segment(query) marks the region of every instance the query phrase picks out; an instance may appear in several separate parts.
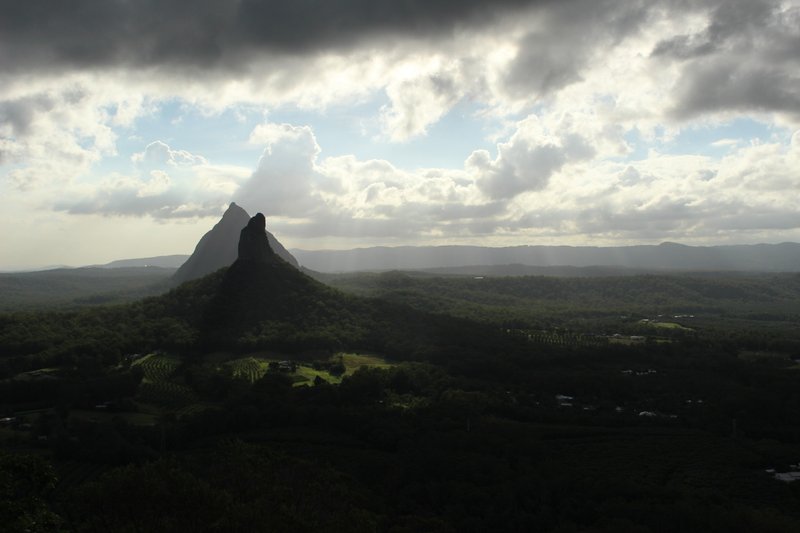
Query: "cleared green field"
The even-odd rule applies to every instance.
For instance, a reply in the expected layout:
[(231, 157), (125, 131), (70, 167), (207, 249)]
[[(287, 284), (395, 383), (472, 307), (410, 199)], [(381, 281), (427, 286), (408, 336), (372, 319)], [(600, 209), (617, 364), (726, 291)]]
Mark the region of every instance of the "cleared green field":
[(293, 386), (311, 385), (317, 376), (329, 383), (334, 384), (339, 384), (344, 377), (351, 375), (361, 367), (378, 368), (388, 368), (396, 366), (379, 356), (371, 354), (345, 353), (340, 353), (332, 356), (329, 361), (336, 363), (341, 362), (345, 369), (344, 373), (340, 375), (335, 375), (326, 370), (321, 370), (315, 369), (309, 366), (302, 365), (297, 368), (296, 374), (308, 379), (301, 381), (296, 381)]
[[(361, 367), (382, 368), (389, 368), (395, 365), (377, 355), (353, 353), (339, 353), (332, 356), (327, 363), (341, 363), (346, 371), (341, 375), (335, 375), (324, 369), (315, 369), (311, 363), (298, 363), (295, 371), (291, 373), (295, 386), (313, 385), (314, 380), (318, 377), (332, 384), (339, 384), (344, 377), (352, 374)], [(274, 353), (254, 353), (242, 358), (223, 361), (227, 354), (221, 353), (215, 354), (211, 362), (230, 367), (233, 377), (245, 379), (252, 383), (264, 376), (269, 370), (270, 363), (278, 363), (282, 361), (291, 360), (291, 356)]]
[[(150, 354), (132, 363), (142, 368), (144, 375), (136, 396), (144, 412), (140, 413), (143, 419), (131, 422), (142, 425), (152, 423), (150, 409), (158, 411), (166, 408), (181, 416), (202, 410), (210, 406), (200, 403), (197, 395), (191, 388), (182, 383), (175, 375), (181, 363), (179, 358), (163, 354)], [(310, 363), (298, 363), (295, 371), (287, 374), (292, 378), (293, 386), (312, 386), (317, 376), (330, 384), (339, 384), (345, 376), (351, 375), (361, 367), (378, 368), (389, 368), (395, 365), (374, 354), (350, 353), (337, 353), (321, 365), (314, 365)], [(206, 359), (206, 365), (210, 365), (220, 371), (227, 368), (232, 377), (245, 380), (252, 383), (262, 378), (270, 369), (270, 364), (290, 360), (291, 356), (275, 353), (251, 353), (244, 357), (229, 359), (233, 355), (219, 351)], [(340, 375), (336, 375), (324, 368), (313, 368), (341, 363), (345, 371)], [(92, 411), (85, 414), (98, 420), (108, 413), (106, 413)]]
[(345, 375), (349, 375), (356, 371), (359, 368), (363, 366), (378, 368), (390, 368), (396, 365), (388, 362), (385, 359), (379, 356), (370, 354), (346, 353), (342, 353), (334, 356), (335, 357), (341, 356), (343, 365), (344, 365), (346, 370)]
[(689, 331), (693, 331), (693, 329), (684, 326), (678, 323), (674, 322), (650, 322), (649, 324), (654, 327), (658, 328), (667, 329), (672, 329)]
[(313, 386), (317, 376), (329, 383), (334, 384), (339, 384), (342, 380), (342, 376), (336, 376), (324, 370), (317, 370), (311, 367), (302, 365), (297, 367), (297, 369), (294, 375), (304, 379), (297, 379), (294, 381), (293, 386), (303, 386), (308, 385)]
[(138, 366), (142, 368), (145, 380), (153, 382), (165, 380), (177, 370), (181, 363), (180, 358), (159, 354), (150, 354), (134, 362), (131, 366)]
[(269, 361), (251, 356), (251, 357), (242, 358), (229, 361), (225, 364), (231, 367), (233, 377), (245, 379), (252, 383), (261, 378), (268, 370)]
[(42, 368), (34, 370), (25, 372), (16, 375), (12, 379), (19, 381), (26, 381), (35, 380), (44, 377), (51, 377), (55, 374), (61, 369), (58, 368)]
[(176, 408), (197, 402), (197, 397), (193, 390), (185, 385), (175, 382), (171, 378), (182, 362), (178, 357), (162, 354), (150, 354), (132, 363), (142, 368), (144, 374), (143, 379), (137, 391), (136, 400), (142, 403), (161, 407)]

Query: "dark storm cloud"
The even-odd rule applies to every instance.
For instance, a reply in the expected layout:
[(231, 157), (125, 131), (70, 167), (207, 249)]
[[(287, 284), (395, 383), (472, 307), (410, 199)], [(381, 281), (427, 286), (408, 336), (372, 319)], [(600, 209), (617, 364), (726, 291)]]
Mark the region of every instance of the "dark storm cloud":
[[(700, 32), (674, 36), (658, 43), (652, 52), (652, 57), (682, 62), (683, 72), (675, 88), (676, 102), (673, 112), (678, 118), (690, 118), (704, 113), (729, 110), (786, 112), (798, 115), (800, 107), (800, 7), (785, 8), (778, 2), (767, 0), (729, 0), (706, 5), (710, 23)], [(703, 7), (704, 1), (692, 7)]]
[(445, 35), (460, 25), (480, 24), (509, 9), (548, 1), (544, 0), (449, 0), (279, 0), (73, 0), (3, 1), (0, 23), (0, 68), (19, 70), (56, 67), (87, 68), (110, 66), (171, 66), (237, 68), (252, 55), (264, 52), (305, 53), (333, 47), (346, 47), (366, 38), (390, 39), (398, 35), (423, 36)]
[(709, 61), (690, 66), (685, 71), (677, 92), (679, 104), (674, 113), (681, 118), (688, 118), (704, 112), (732, 110), (750, 110), (788, 112), (794, 114), (800, 114), (800, 76), (795, 72), (760, 64), (743, 64), (731, 61)]
[(541, 13), (541, 24), (529, 31), (520, 42), (520, 49), (505, 78), (507, 90), (514, 96), (543, 96), (581, 80), (581, 71), (592, 63), (593, 59), (602, 54), (628, 36), (638, 31), (649, 19), (656, 3), (637, 0), (620, 1), (616, 0), (575, 0), (555, 3)]
[(0, 126), (6, 125), (10, 126), (10, 131), (11, 135), (18, 138), (26, 136), (30, 131), (37, 113), (41, 111), (49, 111), (54, 105), (52, 99), (45, 95), (36, 95), (10, 101), (0, 101)]
[(735, 40), (754, 31), (759, 32), (769, 25), (775, 6), (775, 2), (759, 0), (730, 0), (712, 8), (710, 15), (710, 23), (703, 31), (696, 34), (680, 35), (661, 41), (651, 53), (655, 56), (671, 56), (681, 59), (704, 56), (722, 49)]

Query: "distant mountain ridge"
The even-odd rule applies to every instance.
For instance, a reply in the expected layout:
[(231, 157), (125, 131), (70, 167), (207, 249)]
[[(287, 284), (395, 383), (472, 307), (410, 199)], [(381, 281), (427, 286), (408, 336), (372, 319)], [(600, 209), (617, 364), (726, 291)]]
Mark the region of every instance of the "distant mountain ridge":
[(142, 267), (179, 268), (191, 256), (184, 254), (176, 254), (172, 255), (151, 257), (117, 260), (101, 265), (92, 265), (101, 268), (119, 268)]
[[(250, 216), (246, 211), (235, 203), (231, 203), (218, 223), (199, 240), (193, 253), (180, 267), (173, 277), (174, 282), (181, 283), (202, 277), (224, 267), (230, 266), (237, 259), (239, 236), (240, 232), (250, 221)], [(299, 268), (298, 262), (268, 230), (267, 235), (271, 249), (281, 258), (295, 268)]]
[(652, 270), (739, 271), (800, 272), (800, 244), (792, 243), (696, 247), (666, 242), (661, 244), (618, 247), (523, 246), (494, 248), (474, 246), (400, 247), (378, 247), (347, 250), (322, 250), (314, 251), (293, 249), (292, 254), (307, 268), (322, 272), (345, 272), (404, 269), (433, 269), (476, 266), (520, 265), (542, 267), (568, 266), (573, 267), (615, 267)]

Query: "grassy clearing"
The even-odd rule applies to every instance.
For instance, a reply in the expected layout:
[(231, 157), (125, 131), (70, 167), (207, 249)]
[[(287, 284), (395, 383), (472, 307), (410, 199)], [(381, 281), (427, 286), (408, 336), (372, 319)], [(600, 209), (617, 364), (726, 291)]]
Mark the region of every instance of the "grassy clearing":
[(294, 375), (301, 378), (295, 380), (294, 386), (313, 385), (314, 380), (318, 377), (331, 384), (339, 384), (344, 377), (351, 375), (361, 367), (378, 368), (388, 368), (396, 366), (379, 356), (371, 354), (345, 353), (339, 353), (334, 355), (329, 359), (328, 363), (341, 363), (345, 370), (343, 374), (339, 375), (333, 374), (327, 370), (323, 369), (315, 369), (313, 366), (304, 364), (298, 366)]
[(145, 382), (156, 382), (165, 380), (169, 378), (181, 364), (181, 360), (177, 357), (160, 354), (150, 354), (135, 361), (131, 366), (140, 366), (143, 370)]
[(245, 379), (252, 383), (261, 378), (268, 370), (269, 361), (251, 356), (230, 361), (224, 364), (231, 367), (232, 377)]
[(317, 376), (329, 383), (334, 384), (340, 384), (343, 376), (336, 376), (325, 370), (318, 370), (308, 366), (301, 366), (296, 369), (295, 375), (304, 378), (303, 380), (296, 380), (293, 385), (296, 386), (313, 385)]
[(334, 356), (335, 357), (341, 356), (343, 365), (344, 365), (346, 370), (345, 375), (349, 375), (356, 371), (360, 367), (365, 366), (373, 368), (390, 368), (396, 366), (395, 364), (387, 362), (384, 358), (376, 355), (352, 353), (342, 353)]
[[(174, 380), (174, 375), (182, 361), (178, 358), (161, 354), (150, 354), (132, 363), (141, 367), (144, 373), (144, 378), (140, 386), (136, 398), (146, 413), (139, 413), (150, 418), (163, 409), (176, 409), (179, 416), (203, 410), (210, 406), (199, 403), (196, 394), (188, 387)], [(350, 353), (337, 353), (321, 364), (298, 363), (294, 372), (289, 373), (294, 386), (312, 386), (318, 377), (331, 384), (339, 384), (345, 376), (351, 375), (361, 367), (378, 368), (389, 368), (395, 366), (376, 354)], [(272, 352), (255, 352), (236, 358), (232, 353), (217, 352), (206, 356), (205, 363), (221, 371), (225, 368), (229, 369), (231, 376), (254, 383), (270, 371), (270, 363), (278, 363), (292, 360), (291, 356)], [(325, 366), (341, 363), (345, 371), (340, 375), (332, 374)], [(107, 414), (92, 412), (87, 413), (95, 418)], [(142, 426), (148, 422), (139, 422)]]
[(16, 375), (12, 379), (19, 381), (26, 381), (35, 380), (44, 377), (53, 377), (53, 374), (56, 374), (61, 369), (57, 368), (41, 368), (35, 370), (24, 372)]
[(141, 403), (174, 409), (195, 403), (197, 399), (196, 395), (192, 389), (183, 384), (175, 382), (171, 378), (182, 363), (181, 359), (177, 357), (163, 354), (150, 354), (132, 363), (141, 367), (143, 371), (143, 379), (139, 386), (136, 396), (136, 400)]
[(684, 326), (678, 323), (674, 322), (650, 322), (649, 325), (658, 328), (665, 329), (669, 329), (689, 331), (693, 331), (693, 329)]
[[(339, 384), (345, 376), (351, 375), (361, 367), (380, 368), (388, 368), (396, 366), (378, 355), (355, 353), (337, 353), (325, 362), (330, 364), (341, 363), (345, 370), (343, 374), (336, 375), (323, 368), (314, 368), (314, 363), (298, 362), (296, 369), (291, 375), (295, 386), (313, 385), (314, 380), (318, 377), (331, 384)], [(292, 360), (291, 356), (272, 352), (255, 352), (239, 358), (231, 359), (232, 355), (221, 352), (210, 355), (206, 362), (221, 366), (229, 366), (234, 377), (246, 379), (252, 383), (264, 376), (269, 370), (270, 363), (278, 363)]]

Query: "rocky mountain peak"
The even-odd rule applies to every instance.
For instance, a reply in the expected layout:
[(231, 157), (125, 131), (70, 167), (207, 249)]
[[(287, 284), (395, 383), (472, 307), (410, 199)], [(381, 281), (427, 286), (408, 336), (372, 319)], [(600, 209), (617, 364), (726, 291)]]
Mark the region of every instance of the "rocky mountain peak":
[(266, 231), (266, 219), (262, 213), (257, 213), (240, 232), (240, 237), (238, 245), (238, 260), (242, 261), (262, 263), (266, 263), (270, 262), (273, 256), (273, 252), (270, 246)]
[[(241, 207), (235, 203), (231, 203), (217, 224), (201, 238), (190, 258), (181, 266), (173, 277), (175, 282), (180, 283), (202, 277), (221, 268), (229, 266), (235, 261), (240, 254), (238, 244), (242, 236), (241, 232), (244, 226), (249, 226), (252, 220), (247, 212)], [(257, 227), (254, 234), (266, 234), (269, 250), (294, 267), (299, 268), (297, 261), (277, 240), (272, 234), (265, 230), (266, 219), (260, 214), (255, 216)]]

